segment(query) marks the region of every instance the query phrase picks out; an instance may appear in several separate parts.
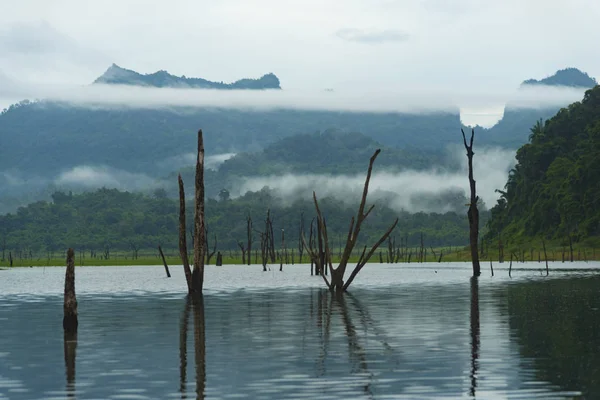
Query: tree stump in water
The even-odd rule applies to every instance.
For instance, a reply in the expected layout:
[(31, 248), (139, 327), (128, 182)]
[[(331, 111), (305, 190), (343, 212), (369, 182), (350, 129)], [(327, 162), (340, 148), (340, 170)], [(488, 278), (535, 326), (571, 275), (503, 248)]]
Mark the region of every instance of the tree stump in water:
[(77, 331), (78, 324), (77, 309), (77, 303), (75, 290), (74, 253), (73, 249), (69, 248), (67, 252), (65, 281), (64, 294), (64, 308), (63, 327), (65, 331), (73, 333)]

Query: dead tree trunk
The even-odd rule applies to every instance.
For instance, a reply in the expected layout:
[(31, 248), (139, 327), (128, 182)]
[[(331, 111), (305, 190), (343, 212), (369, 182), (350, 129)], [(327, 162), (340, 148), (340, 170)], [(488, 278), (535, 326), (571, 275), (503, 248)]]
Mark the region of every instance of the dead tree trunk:
[(204, 237), (205, 243), (206, 263), (206, 265), (209, 265), (211, 259), (214, 255), (215, 254), (218, 242), (217, 241), (217, 237), (215, 233), (214, 238), (214, 245), (212, 251), (210, 251), (209, 242), (208, 240), (209, 232), (208, 228), (205, 224), (205, 232)]
[(477, 277), (480, 276), (480, 266), (478, 248), (479, 226), (479, 214), (477, 206), (477, 203), (479, 199), (476, 193), (476, 182), (473, 176), (473, 158), (474, 154), (473, 150), (474, 130), (473, 128), (469, 144), (468, 145), (464, 131), (461, 129), (463, 136), (464, 146), (467, 151), (470, 189), (470, 201), (468, 215), (470, 230), (470, 240), (471, 254), (473, 269), (473, 276)]
[(159, 253), (163, 262), (164, 267), (168, 278), (172, 277), (169, 271), (168, 265), (165, 258), (164, 254), (160, 245), (158, 247)]
[(364, 247), (361, 254), (358, 262), (347, 281), (344, 281), (345, 272), (352, 252), (357, 242), (362, 224), (374, 207), (373, 204), (365, 213), (365, 209), (371, 175), (374, 162), (381, 150), (377, 149), (370, 160), (360, 205), (356, 217), (351, 219), (346, 245), (343, 252), (338, 267), (334, 269), (331, 260), (327, 231), (327, 226), (318, 204), (316, 193), (313, 192), (313, 198), (317, 215), (317, 225), (320, 229), (323, 239), (325, 258), (324, 262), (321, 262), (321, 257), (313, 249), (309, 249), (303, 237), (304, 245), (315, 264), (319, 264), (324, 268), (329, 267), (329, 271), (331, 276), (331, 284), (323, 273), (322, 276), (330, 291), (334, 291), (340, 293), (345, 292), (356, 276), (368, 261), (377, 249), (389, 236), (397, 224), (398, 218), (367, 253), (367, 246)]
[(204, 276), (205, 238), (204, 207), (204, 150), (202, 130), (198, 130), (198, 140), (196, 170), (195, 181), (195, 204), (193, 238), (194, 246), (194, 265), (190, 279), (189, 272), (189, 264), (187, 252), (185, 221), (185, 199), (183, 182), (179, 174), (179, 183), (180, 205), (179, 244), (180, 252), (187, 280), (189, 293), (202, 293)]
[(298, 243), (299, 261), (300, 265), (302, 263), (302, 259), (304, 250), (304, 248), (302, 244), (302, 238), (304, 235), (304, 213), (301, 213), (300, 218), (300, 223), (299, 232)]
[(251, 265), (251, 261), (252, 241), (252, 220), (250, 216), (248, 216), (247, 219), (247, 249), (246, 251), (248, 256), (247, 257), (247, 265)]
[(181, 257), (188, 289), (188, 293), (192, 293), (192, 274), (189, 263), (187, 248), (186, 216), (185, 205), (185, 196), (183, 180), (179, 174), (178, 178), (180, 207), (179, 220), (179, 245), (180, 257)]
[(63, 328), (65, 332), (74, 333), (77, 331), (78, 326), (77, 303), (75, 289), (75, 277), (74, 250), (70, 247), (67, 252), (65, 281), (64, 292), (64, 307)]
[(545, 241), (546, 240), (542, 239), (543, 248), (545, 260), (546, 268), (546, 276), (550, 275), (549, 274), (548, 261), (546, 250)]
[[(240, 247), (242, 254), (242, 265), (246, 264), (246, 249), (243, 244), (242, 242), (238, 242), (238, 247)], [(248, 264), (250, 264), (249, 262)]]
[(574, 261), (573, 250), (572, 237), (570, 233), (568, 236), (569, 241), (570, 257), (570, 262), (572, 262)]
[(284, 230), (282, 227), (281, 232), (281, 241), (282, 239), (281, 248), (280, 269), (281, 272), (283, 268), (283, 260), (285, 249), (285, 237)]
[(205, 240), (204, 235), (205, 231), (204, 210), (204, 150), (202, 130), (198, 130), (198, 143), (196, 169), (195, 184), (195, 203), (194, 226), (195, 241), (194, 246), (194, 266), (192, 274), (192, 289), (194, 292), (201, 293), (203, 288), (204, 270)]

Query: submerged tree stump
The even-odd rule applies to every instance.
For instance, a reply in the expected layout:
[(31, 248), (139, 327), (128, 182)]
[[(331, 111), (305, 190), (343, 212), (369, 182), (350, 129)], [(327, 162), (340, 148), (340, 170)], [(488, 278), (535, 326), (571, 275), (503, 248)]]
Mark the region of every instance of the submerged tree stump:
[(70, 247), (67, 252), (65, 281), (64, 294), (64, 309), (63, 326), (64, 330), (70, 333), (76, 332), (78, 327), (77, 304), (75, 289), (75, 279), (74, 250)]

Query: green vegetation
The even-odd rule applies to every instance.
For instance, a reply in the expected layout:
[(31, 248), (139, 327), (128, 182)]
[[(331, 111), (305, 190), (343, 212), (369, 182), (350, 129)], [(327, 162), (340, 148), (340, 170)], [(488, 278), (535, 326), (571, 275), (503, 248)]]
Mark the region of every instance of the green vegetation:
[(570, 238), (576, 242), (600, 236), (600, 159), (600, 85), (595, 88), (587, 91), (583, 100), (559, 111), (557, 115), (545, 122), (540, 121), (531, 129), (530, 142), (517, 151), (517, 164), (510, 174), (505, 188), (497, 204), (491, 209), (492, 216), (489, 222), (488, 238), (492, 239), (501, 236), (516, 241), (526, 242), (536, 237), (544, 237), (564, 241)]
[[(113, 253), (124, 252), (131, 254), (149, 250), (152, 255), (159, 243), (168, 254), (176, 255), (178, 239), (178, 202), (165, 196), (164, 191), (157, 191), (154, 196), (147, 196), (137, 193), (122, 192), (115, 189), (101, 189), (94, 192), (76, 194), (54, 193), (52, 202), (37, 202), (21, 208), (14, 214), (0, 215), (0, 249), (6, 261), (9, 251), (15, 256), (33, 252), (47, 259), (47, 252), (62, 251), (69, 246), (85, 252), (95, 251), (99, 257), (107, 250)], [(215, 234), (218, 242), (217, 249), (221, 251), (238, 249), (238, 241), (246, 241), (246, 216), (251, 215), (254, 226), (254, 248), (258, 248), (259, 236), (256, 231), (264, 230), (264, 218), (269, 207), (274, 221), (276, 248), (279, 248), (280, 229), (285, 229), (287, 247), (297, 249), (301, 212), (305, 215), (305, 228), (308, 232), (314, 209), (312, 201), (300, 199), (289, 205), (283, 205), (267, 188), (257, 192), (250, 192), (237, 199), (222, 201), (208, 200), (206, 206), (209, 246), (212, 250)], [(397, 213), (379, 203), (365, 224), (361, 234), (360, 243), (374, 241), (397, 215), (401, 220), (395, 234), (398, 244), (401, 238), (413, 247), (420, 243), (420, 234), (424, 235), (426, 246), (464, 245), (468, 239), (468, 228), (465, 216), (457, 213), (425, 214)], [(331, 198), (324, 198), (319, 201), (327, 221), (332, 246), (339, 247), (347, 232), (350, 219), (355, 213), (355, 204), (347, 205)], [(188, 216), (190, 227), (192, 215)]]

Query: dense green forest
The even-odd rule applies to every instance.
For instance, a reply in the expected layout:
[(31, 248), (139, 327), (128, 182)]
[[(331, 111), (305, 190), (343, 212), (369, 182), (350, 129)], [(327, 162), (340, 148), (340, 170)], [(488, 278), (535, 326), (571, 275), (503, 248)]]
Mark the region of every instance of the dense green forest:
[(532, 128), (529, 142), (517, 151), (517, 164), (510, 173), (505, 189), (500, 192), (501, 197), (491, 211), (492, 215), (489, 225), (488, 237), (502, 236), (516, 238), (525, 238), (539, 236), (556, 239), (570, 237), (577, 239), (600, 235), (600, 85), (586, 92), (583, 100), (560, 110), (555, 116), (546, 121), (540, 121)]
[[(122, 192), (115, 189), (101, 189), (96, 191), (79, 194), (57, 192), (53, 194), (51, 202), (37, 202), (21, 208), (15, 213), (0, 216), (0, 245), (4, 252), (21, 250), (44, 251), (63, 250), (68, 247), (101, 251), (107, 246), (113, 250), (150, 249), (160, 244), (167, 249), (176, 249), (178, 244), (178, 201), (167, 198), (164, 190), (157, 190), (153, 197), (136, 193)], [(247, 240), (247, 217), (252, 216), (255, 247), (259, 238), (258, 231), (263, 231), (267, 209), (271, 210), (275, 232), (285, 229), (288, 247), (297, 248), (301, 214), (304, 213), (307, 233), (314, 214), (314, 205), (309, 201), (298, 201), (286, 207), (267, 188), (257, 192), (250, 192), (237, 199), (220, 201), (208, 200), (206, 204), (206, 220), (211, 249), (216, 234), (219, 250), (237, 248), (237, 242)], [(379, 203), (363, 226), (361, 241), (376, 241), (397, 216), (401, 219), (394, 234), (399, 238), (408, 238), (409, 245), (418, 245), (422, 233), (427, 246), (464, 245), (468, 240), (468, 226), (465, 216), (457, 213), (434, 214), (416, 213), (397, 213)], [(331, 198), (325, 198), (320, 201), (321, 208), (327, 220), (331, 240), (336, 246), (347, 232), (351, 217), (356, 214), (356, 206), (349, 206)], [(279, 234), (275, 233), (276, 246), (280, 246)], [(192, 212), (187, 215), (191, 227)], [(187, 210), (193, 210), (191, 202)]]

